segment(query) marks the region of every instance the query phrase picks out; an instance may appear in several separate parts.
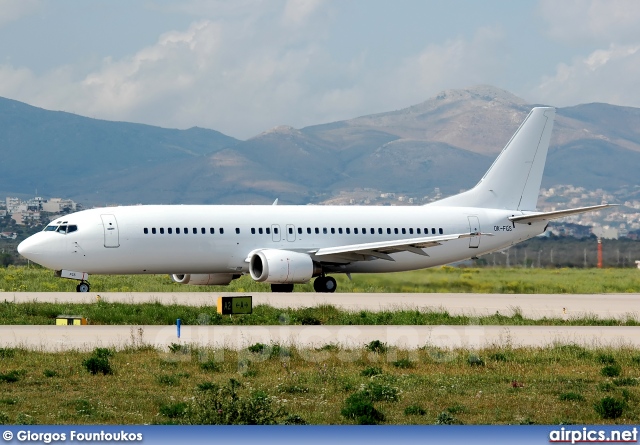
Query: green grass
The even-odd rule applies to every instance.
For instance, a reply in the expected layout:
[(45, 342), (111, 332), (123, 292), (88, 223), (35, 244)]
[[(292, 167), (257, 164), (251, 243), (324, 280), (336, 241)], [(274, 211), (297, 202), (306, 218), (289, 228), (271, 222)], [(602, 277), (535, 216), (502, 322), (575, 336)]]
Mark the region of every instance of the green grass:
[[(39, 302), (15, 303), (7, 301), (0, 302), (0, 325), (53, 325), (57, 316), (63, 314), (80, 315), (87, 318), (90, 325), (173, 325), (179, 317), (183, 325), (306, 325), (311, 318), (314, 325), (495, 325), (514, 326), (518, 325), (559, 326), (640, 326), (640, 319), (629, 317), (622, 319), (602, 319), (590, 316), (565, 320), (560, 318), (525, 319), (516, 309), (512, 314), (497, 314), (481, 317), (462, 315), (453, 315), (441, 310), (384, 310), (379, 312), (365, 310), (355, 311), (342, 310), (330, 305), (323, 305), (307, 308), (295, 309), (289, 308), (285, 309), (264, 305), (254, 306), (252, 314), (233, 316), (220, 316), (215, 306), (201, 306), (163, 305), (159, 303), (143, 303), (137, 304), (112, 303), (101, 301), (94, 303), (43, 303)], [(382, 343), (369, 345), (372, 352), (386, 352), (386, 345)], [(0, 358), (9, 353), (0, 349)]]
[[(352, 281), (342, 274), (336, 274), (339, 292), (392, 292), (407, 293), (418, 292), (473, 293), (628, 293), (640, 292), (640, 272), (636, 268), (618, 269), (584, 269), (458, 268), (444, 266), (425, 270), (386, 274), (355, 274)], [(271, 290), (269, 285), (255, 282), (246, 276), (234, 281), (228, 286), (192, 286), (173, 283), (168, 275), (143, 275), (101, 276), (95, 275), (90, 277), (92, 292), (264, 292)], [(0, 269), (0, 292), (55, 292), (74, 292), (77, 281), (53, 278), (53, 272), (39, 267), (9, 267)], [(295, 285), (295, 292), (313, 292), (313, 284)]]
[[(358, 349), (322, 348), (323, 361), (308, 360), (314, 352), (290, 348), (287, 356), (263, 354), (258, 352), (189, 348), (188, 355), (144, 347), (119, 349), (109, 356), (113, 374), (90, 373), (82, 363), (97, 353), (75, 351), (52, 353), (18, 349), (15, 355), (0, 360), (2, 375), (8, 377), (0, 381), (0, 419), (3, 423), (60, 424), (159, 424), (211, 422), (238, 422), (344, 424), (375, 422), (387, 424), (531, 424), (597, 424), (606, 423), (637, 424), (640, 420), (640, 387), (636, 385), (618, 386), (600, 372), (602, 367), (597, 354), (611, 354), (629, 381), (640, 374), (640, 368), (635, 361), (637, 350), (623, 348), (589, 349), (574, 345), (539, 348), (490, 348), (477, 351), (453, 350), (437, 356), (430, 350), (403, 351), (390, 347), (386, 353), (371, 354), (363, 345)], [(468, 359), (472, 355), (483, 361), (485, 366), (469, 366)], [(259, 407), (252, 418), (242, 417), (248, 406)], [(398, 367), (393, 364), (402, 359), (411, 359), (411, 368)], [(215, 373), (202, 363), (217, 363)], [(219, 413), (224, 409), (234, 413)]]

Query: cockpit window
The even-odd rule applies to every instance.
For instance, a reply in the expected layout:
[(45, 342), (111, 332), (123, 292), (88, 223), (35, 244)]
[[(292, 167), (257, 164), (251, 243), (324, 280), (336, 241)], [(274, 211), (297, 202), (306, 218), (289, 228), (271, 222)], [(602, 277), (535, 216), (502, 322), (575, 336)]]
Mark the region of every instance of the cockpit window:
[(52, 224), (45, 227), (44, 231), (56, 231), (59, 233), (66, 234), (74, 232), (78, 230), (78, 229), (77, 225), (67, 225), (65, 221), (62, 225), (60, 225)]

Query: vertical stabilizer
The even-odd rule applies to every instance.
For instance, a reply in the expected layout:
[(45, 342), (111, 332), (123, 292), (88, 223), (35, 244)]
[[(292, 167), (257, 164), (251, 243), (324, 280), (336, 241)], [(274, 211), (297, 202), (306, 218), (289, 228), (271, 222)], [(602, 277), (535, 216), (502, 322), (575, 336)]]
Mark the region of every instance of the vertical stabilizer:
[(538, 197), (555, 115), (555, 108), (549, 107), (537, 107), (532, 110), (481, 180), (475, 187), (467, 191), (430, 204), (438, 206), (449, 206), (495, 208), (514, 210), (535, 210)]

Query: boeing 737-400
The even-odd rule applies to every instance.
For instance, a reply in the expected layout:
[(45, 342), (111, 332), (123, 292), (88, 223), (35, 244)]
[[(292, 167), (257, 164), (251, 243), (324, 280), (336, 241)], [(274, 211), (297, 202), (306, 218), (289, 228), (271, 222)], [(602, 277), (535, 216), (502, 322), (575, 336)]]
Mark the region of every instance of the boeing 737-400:
[(194, 285), (225, 285), (244, 274), (249, 274), (254, 281), (270, 283), (273, 292), (292, 292), (295, 283), (308, 283), (313, 277), (316, 292), (335, 292), (337, 283), (331, 274), (374, 273), (414, 270), (452, 263), (503, 249), (544, 232), (549, 220), (575, 214), (606, 208), (608, 204), (551, 212), (537, 212), (536, 207), (555, 114), (555, 108), (539, 107), (533, 109), (478, 184), (468, 191), (422, 206), (388, 207), (384, 206), (188, 205), (148, 205), (89, 209), (58, 218), (17, 246), (19, 253), (34, 262), (56, 271), (57, 276), (78, 280), (77, 291), (88, 292), (90, 288), (87, 279), (90, 274), (170, 274), (175, 282)]

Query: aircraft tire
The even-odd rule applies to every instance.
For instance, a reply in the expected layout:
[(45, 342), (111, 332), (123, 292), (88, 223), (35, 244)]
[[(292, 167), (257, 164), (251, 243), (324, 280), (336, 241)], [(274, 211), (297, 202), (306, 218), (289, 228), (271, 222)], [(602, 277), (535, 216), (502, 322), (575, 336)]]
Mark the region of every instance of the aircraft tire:
[(90, 284), (87, 282), (85, 282), (83, 281), (76, 286), (76, 291), (79, 292), (85, 293), (90, 291)]
[(336, 280), (332, 277), (321, 277), (316, 278), (313, 284), (315, 291), (319, 293), (332, 293), (336, 291), (337, 285)]
[(284, 284), (271, 284), (271, 291), (274, 292), (289, 293), (293, 292), (294, 287), (294, 283), (288, 283)]

